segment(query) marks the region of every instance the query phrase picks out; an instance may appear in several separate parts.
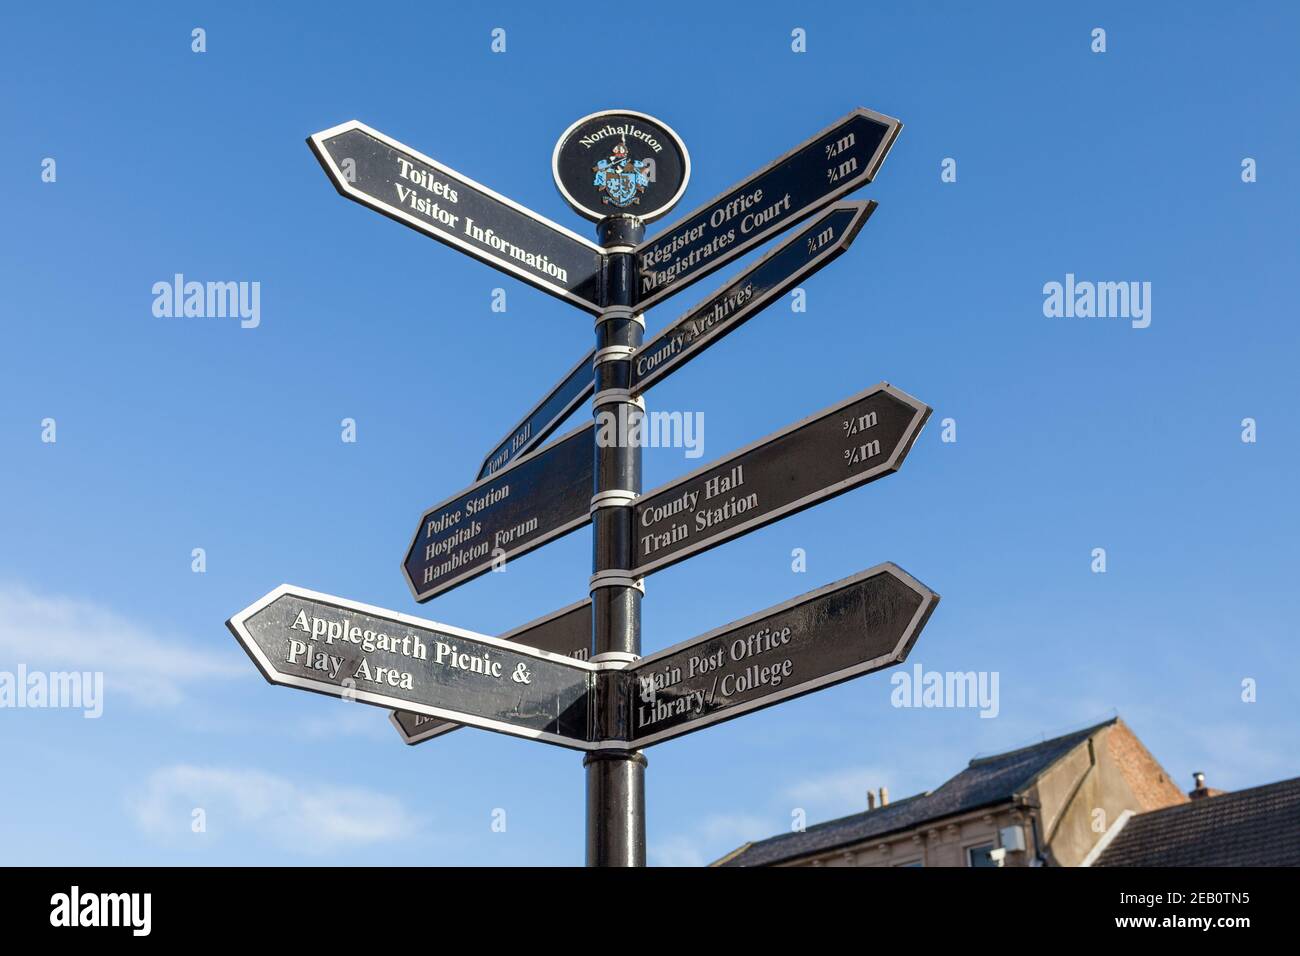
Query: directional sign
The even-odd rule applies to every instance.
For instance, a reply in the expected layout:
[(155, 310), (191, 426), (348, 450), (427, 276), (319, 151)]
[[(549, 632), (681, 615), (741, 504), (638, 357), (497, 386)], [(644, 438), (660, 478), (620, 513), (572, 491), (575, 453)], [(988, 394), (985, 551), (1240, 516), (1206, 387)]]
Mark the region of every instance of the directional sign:
[[(815, 272), (832, 262), (847, 249), (877, 206), (874, 201), (847, 201), (838, 203), (712, 295), (664, 329), (634, 353), (631, 366), (632, 388), (643, 392), (748, 320)], [(487, 456), (477, 476), (483, 479), (546, 439), (578, 405), (591, 396), (593, 351), (588, 353), (511, 431)]]
[(884, 564), (639, 660), (627, 674), (630, 682), (628, 725), (631, 750), (647, 746), (904, 661), (940, 598), (896, 565)]
[(733, 330), (845, 251), (876, 207), (876, 202), (839, 202), (810, 225), (766, 255), (753, 266), (659, 333), (636, 352), (632, 362), (632, 387), (639, 392), (645, 390)]
[(498, 471), (545, 440), (592, 392), (594, 349), (585, 355), (510, 432), (487, 456), (481, 466), (477, 478), (482, 479)]
[(593, 424), (585, 425), (545, 447), (516, 459), (510, 465), (427, 511), (419, 521), (403, 563), (403, 570), (416, 601), (423, 602), (588, 523), (594, 481)]
[(932, 409), (884, 382), (638, 499), (633, 507), (635, 545), (632, 570), (639, 575), (650, 573), (898, 470)]
[(269, 682), (424, 715), (582, 750), (591, 749), (588, 709), (596, 665), (392, 611), (284, 584), (227, 621), (227, 625)]
[(674, 130), (647, 114), (625, 110), (595, 112), (575, 122), (560, 136), (553, 153), (552, 168), (557, 187), (570, 206), (580, 214), (594, 220), (615, 215), (632, 215), (646, 223), (663, 215), (679, 200), (689, 180), (690, 162), (686, 147)]
[(307, 141), (339, 193), (592, 313), (599, 313), (597, 285), (604, 251), (596, 244), (355, 120), (312, 135)]
[(636, 247), (639, 309), (645, 309), (694, 282), (809, 215), (821, 207), (871, 181), (901, 129), (900, 121), (860, 107), (833, 125)]
[[(590, 598), (500, 635), (500, 639), (540, 649), (552, 653), (585, 661), (590, 653), (592, 617), (591, 602)], [(406, 743), (413, 744), (428, 740), (459, 728), (459, 724), (408, 711), (395, 711), (389, 716)]]

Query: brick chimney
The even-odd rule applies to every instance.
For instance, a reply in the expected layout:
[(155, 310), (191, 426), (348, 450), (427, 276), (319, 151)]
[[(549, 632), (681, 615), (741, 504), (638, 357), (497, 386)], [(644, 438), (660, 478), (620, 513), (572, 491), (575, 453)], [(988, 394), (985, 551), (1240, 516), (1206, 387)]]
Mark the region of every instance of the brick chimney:
[(889, 802), (889, 792), (887, 787), (881, 787), (879, 790), (879, 802), (881, 807), (887, 806)]
[(875, 809), (875, 800), (876, 796), (874, 791), (868, 790), (866, 794), (867, 800), (867, 809), (870, 811)]
[(1205, 774), (1202, 772), (1196, 772), (1193, 774), (1195, 785), (1194, 789), (1188, 792), (1189, 798), (1193, 800), (1202, 799), (1222, 795), (1225, 791), (1217, 789), (1206, 787), (1205, 782)]

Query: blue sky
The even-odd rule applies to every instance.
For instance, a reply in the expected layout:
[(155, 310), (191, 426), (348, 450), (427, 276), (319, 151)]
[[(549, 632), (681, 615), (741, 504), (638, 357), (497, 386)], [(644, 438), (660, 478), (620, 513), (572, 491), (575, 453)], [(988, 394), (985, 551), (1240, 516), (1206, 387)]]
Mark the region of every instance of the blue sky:
[[(515, 3), (359, 9), (350, 4), (35, 4), (7, 11), (0, 42), (3, 201), (0, 396), (0, 668), (104, 670), (103, 718), (68, 711), (0, 710), (0, 854), (8, 863), (581, 863), (584, 776), (576, 753), (469, 729), (408, 749), (379, 710), (267, 685), (223, 627), (224, 619), (283, 581), (495, 634), (584, 597), (591, 559), (585, 530), (420, 607), (412, 603), (398, 565), (421, 510), (469, 484), (486, 450), (592, 343), (588, 316), (336, 195), (303, 138), (354, 117), (586, 235), (550, 180), (553, 141), (579, 115), (616, 106), (651, 112), (681, 133), (694, 160), (684, 213), (860, 104), (902, 119), (905, 128), (876, 182), (859, 194), (881, 205), (847, 254), (808, 283), (805, 314), (779, 303), (654, 390), (651, 408), (704, 412), (707, 462), (884, 379), (933, 405), (935, 413), (902, 472), (649, 578), (644, 649), (655, 650), (890, 559), (944, 596), (908, 665), (999, 673), (999, 712), (891, 707), (889, 673), (858, 680), (650, 749), (647, 775), (651, 863), (698, 863), (788, 827), (796, 806), (814, 821), (863, 809), (867, 786), (902, 796), (935, 786), (970, 759), (1120, 713), (1182, 786), (1203, 769), (1213, 787), (1240, 788), (1300, 774), (1297, 658), (1296, 355), (1298, 14), (1292, 5), (655, 4), (610, 18), (598, 8)], [(174, 275), (261, 283), (261, 323), (153, 316), (151, 286)], [(1070, 273), (1082, 280), (1151, 282), (1151, 320), (1045, 317), (1043, 286)], [(650, 311), (651, 334), (719, 285), (738, 265)], [(647, 489), (700, 465), (664, 448), (647, 453)], [(192, 28), (207, 30), (207, 53), (191, 53)], [(207, 832), (191, 833), (192, 808), (207, 810)], [(207, 573), (191, 572), (191, 549), (206, 549)], [(340, 441), (341, 419), (356, 419), (358, 441)], [(1090, 52), (1092, 28), (1106, 29), (1106, 53)], [(807, 53), (790, 51), (793, 28), (807, 30)], [(494, 27), (506, 29), (507, 52), (489, 51)], [(807, 573), (791, 572), (793, 548), (807, 551)], [(496, 287), (507, 289), (507, 313), (490, 311)], [(941, 182), (943, 159), (956, 159), (957, 182)], [(1257, 442), (1242, 442), (1242, 419), (1256, 419)], [(957, 441), (941, 442), (942, 419), (956, 420)], [(1243, 158), (1257, 161), (1257, 182), (1242, 182)], [(1093, 548), (1106, 549), (1107, 572), (1093, 573)], [(41, 442), (44, 418), (56, 420), (57, 442)], [(56, 159), (57, 181), (41, 181), (44, 158)]]

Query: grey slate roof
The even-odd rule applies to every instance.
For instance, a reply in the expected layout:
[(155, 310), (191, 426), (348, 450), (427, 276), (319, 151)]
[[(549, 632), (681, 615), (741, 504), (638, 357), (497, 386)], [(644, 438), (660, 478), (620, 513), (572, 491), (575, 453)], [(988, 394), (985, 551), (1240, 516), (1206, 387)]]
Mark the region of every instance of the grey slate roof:
[(1194, 866), (1300, 866), (1300, 777), (1276, 783), (1202, 799), (1133, 816), (1102, 853), (1093, 866), (1119, 867)]
[(894, 802), (883, 807), (815, 825), (802, 832), (783, 834), (744, 846), (718, 863), (723, 866), (755, 866), (770, 865), (824, 852), (984, 807), (1007, 802), (1026, 789), (1048, 768), (1101, 729), (1118, 721), (1117, 717), (1100, 724), (1008, 753), (972, 760), (968, 767), (935, 790)]

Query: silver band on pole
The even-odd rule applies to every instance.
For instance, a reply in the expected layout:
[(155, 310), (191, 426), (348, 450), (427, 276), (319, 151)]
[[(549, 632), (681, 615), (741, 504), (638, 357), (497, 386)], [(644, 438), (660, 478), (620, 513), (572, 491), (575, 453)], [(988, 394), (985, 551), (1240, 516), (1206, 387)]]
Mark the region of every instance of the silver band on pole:
[(594, 324), (598, 326), (605, 321), (614, 320), (630, 320), (638, 324), (644, 330), (646, 325), (644, 314), (637, 312), (629, 306), (610, 306), (595, 316)]
[(634, 663), (640, 659), (639, 655), (623, 652), (616, 652), (612, 651), (596, 655), (590, 658), (589, 662), (594, 664), (607, 663), (605, 662), (627, 664)]
[(589, 581), (589, 591), (594, 591), (600, 588), (609, 587), (615, 587), (634, 588), (644, 595), (645, 591), (644, 584), (641, 578), (629, 576), (629, 572), (622, 570), (611, 570), (597, 573), (592, 575)]
[(593, 409), (605, 404), (626, 403), (638, 406), (643, 413), (646, 409), (644, 397), (635, 394), (629, 389), (606, 389), (594, 394), (592, 398), (592, 405)]
[(609, 361), (614, 361), (629, 360), (637, 350), (629, 346), (609, 346), (600, 349), (594, 353), (593, 364), (597, 365)]
[(631, 506), (640, 496), (635, 492), (624, 490), (607, 490), (594, 495), (591, 500), (590, 510), (594, 513), (598, 508), (607, 507), (624, 507)]

